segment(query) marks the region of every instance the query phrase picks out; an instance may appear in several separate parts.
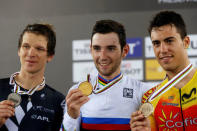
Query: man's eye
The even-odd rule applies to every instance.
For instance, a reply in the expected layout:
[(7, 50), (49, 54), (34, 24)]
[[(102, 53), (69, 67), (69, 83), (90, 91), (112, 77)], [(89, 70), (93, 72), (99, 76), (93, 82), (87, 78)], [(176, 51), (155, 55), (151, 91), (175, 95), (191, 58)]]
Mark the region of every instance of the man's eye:
[(22, 47), (26, 49), (29, 49), (31, 47), (27, 45), (23, 45)]
[(115, 50), (115, 47), (109, 47), (108, 50), (113, 51)]
[(169, 40), (171, 39), (165, 41), (168, 43), (172, 43), (173, 41), (174, 40)]
[(100, 49), (100, 47), (93, 47), (94, 50), (99, 51)]
[(45, 51), (45, 49), (43, 48), (37, 48), (38, 51)]
[(153, 46), (158, 47), (160, 44), (160, 42), (152, 42)]

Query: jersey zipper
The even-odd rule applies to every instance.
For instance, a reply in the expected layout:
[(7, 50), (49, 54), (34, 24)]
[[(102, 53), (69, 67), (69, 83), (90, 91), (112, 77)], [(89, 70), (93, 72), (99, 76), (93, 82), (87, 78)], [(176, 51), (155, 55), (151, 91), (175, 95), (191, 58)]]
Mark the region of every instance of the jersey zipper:
[(184, 121), (185, 123), (184, 118), (182, 109), (181, 96), (181, 89), (179, 89), (180, 97), (180, 106), (182, 118), (183, 126), (183, 131), (185, 131), (185, 124)]

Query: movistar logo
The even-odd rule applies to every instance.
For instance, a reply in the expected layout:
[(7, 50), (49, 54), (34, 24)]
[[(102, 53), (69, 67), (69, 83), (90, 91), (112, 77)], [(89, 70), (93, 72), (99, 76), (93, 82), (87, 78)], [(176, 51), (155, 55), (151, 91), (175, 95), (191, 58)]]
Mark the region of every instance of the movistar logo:
[(184, 103), (184, 98), (187, 99), (188, 99), (193, 95), (191, 94), (196, 94), (196, 88), (194, 88), (189, 92), (191, 93), (187, 94), (186, 93), (182, 95), (182, 100)]

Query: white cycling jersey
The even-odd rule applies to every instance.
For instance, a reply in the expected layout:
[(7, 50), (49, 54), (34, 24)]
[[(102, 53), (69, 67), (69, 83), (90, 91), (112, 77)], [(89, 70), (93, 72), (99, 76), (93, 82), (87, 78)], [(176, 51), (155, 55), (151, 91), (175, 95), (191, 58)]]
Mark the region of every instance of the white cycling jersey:
[[(90, 76), (90, 82), (93, 86), (93, 93), (89, 96), (90, 100), (81, 107), (80, 112), (80, 117), (76, 119), (71, 118), (68, 114), (66, 110), (68, 108), (65, 108), (65, 111), (64, 118), (61, 130), (72, 131), (89, 130), (87, 131), (94, 130), (111, 130), (116, 131), (114, 130), (119, 130), (123, 131), (130, 130), (130, 125), (129, 125), (131, 113), (135, 111), (139, 108), (143, 94), (149, 89), (151, 88), (150, 84), (146, 84), (142, 82), (135, 80), (132, 79), (126, 76), (120, 75), (120, 76), (116, 78), (112, 81), (106, 85), (104, 85), (98, 80), (98, 76)], [(79, 84), (75, 84), (70, 90), (77, 88)]]

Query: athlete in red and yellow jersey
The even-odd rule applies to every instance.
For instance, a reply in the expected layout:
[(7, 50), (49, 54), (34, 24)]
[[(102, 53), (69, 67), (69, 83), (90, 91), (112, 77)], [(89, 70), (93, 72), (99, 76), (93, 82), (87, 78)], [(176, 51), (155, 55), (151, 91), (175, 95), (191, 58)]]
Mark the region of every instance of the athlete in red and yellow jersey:
[[(151, 129), (154, 130), (160, 130), (165, 131), (163, 130), (176, 131), (181, 131), (188, 130), (192, 131), (197, 130), (197, 72), (196, 72), (193, 77), (185, 86), (180, 89), (173, 87), (166, 92), (162, 95), (157, 97), (151, 101), (151, 103), (154, 107), (154, 111), (152, 115), (149, 118), (151, 122)], [(161, 88), (162, 86), (168, 82), (168, 79), (165, 79), (161, 84), (145, 93), (144, 97), (143, 98), (143, 102), (153, 93), (155, 89), (157, 90)]]
[[(173, 11), (161, 11), (155, 15), (150, 23), (149, 28), (149, 32), (153, 47), (156, 59), (161, 66), (166, 72), (166, 79), (159, 85), (153, 88), (145, 94), (143, 98), (144, 103), (147, 99), (154, 106), (154, 110), (152, 114), (148, 119), (139, 111), (133, 112), (131, 117), (130, 126), (132, 131), (148, 131), (152, 130), (153, 131), (157, 130), (166, 131), (190, 131), (197, 130), (197, 92), (196, 94), (197, 86), (197, 72), (196, 68), (192, 68), (190, 72), (182, 77), (183, 79), (176, 81), (174, 86), (164, 89), (168, 89), (162, 94), (159, 89), (163, 91), (162, 88), (168, 81), (173, 81), (176, 76), (186, 68), (190, 63), (187, 53), (187, 49), (190, 44), (190, 40), (187, 34), (186, 27), (183, 19), (180, 14)], [(157, 92), (161, 93), (161, 94), (154, 97), (153, 92)]]

